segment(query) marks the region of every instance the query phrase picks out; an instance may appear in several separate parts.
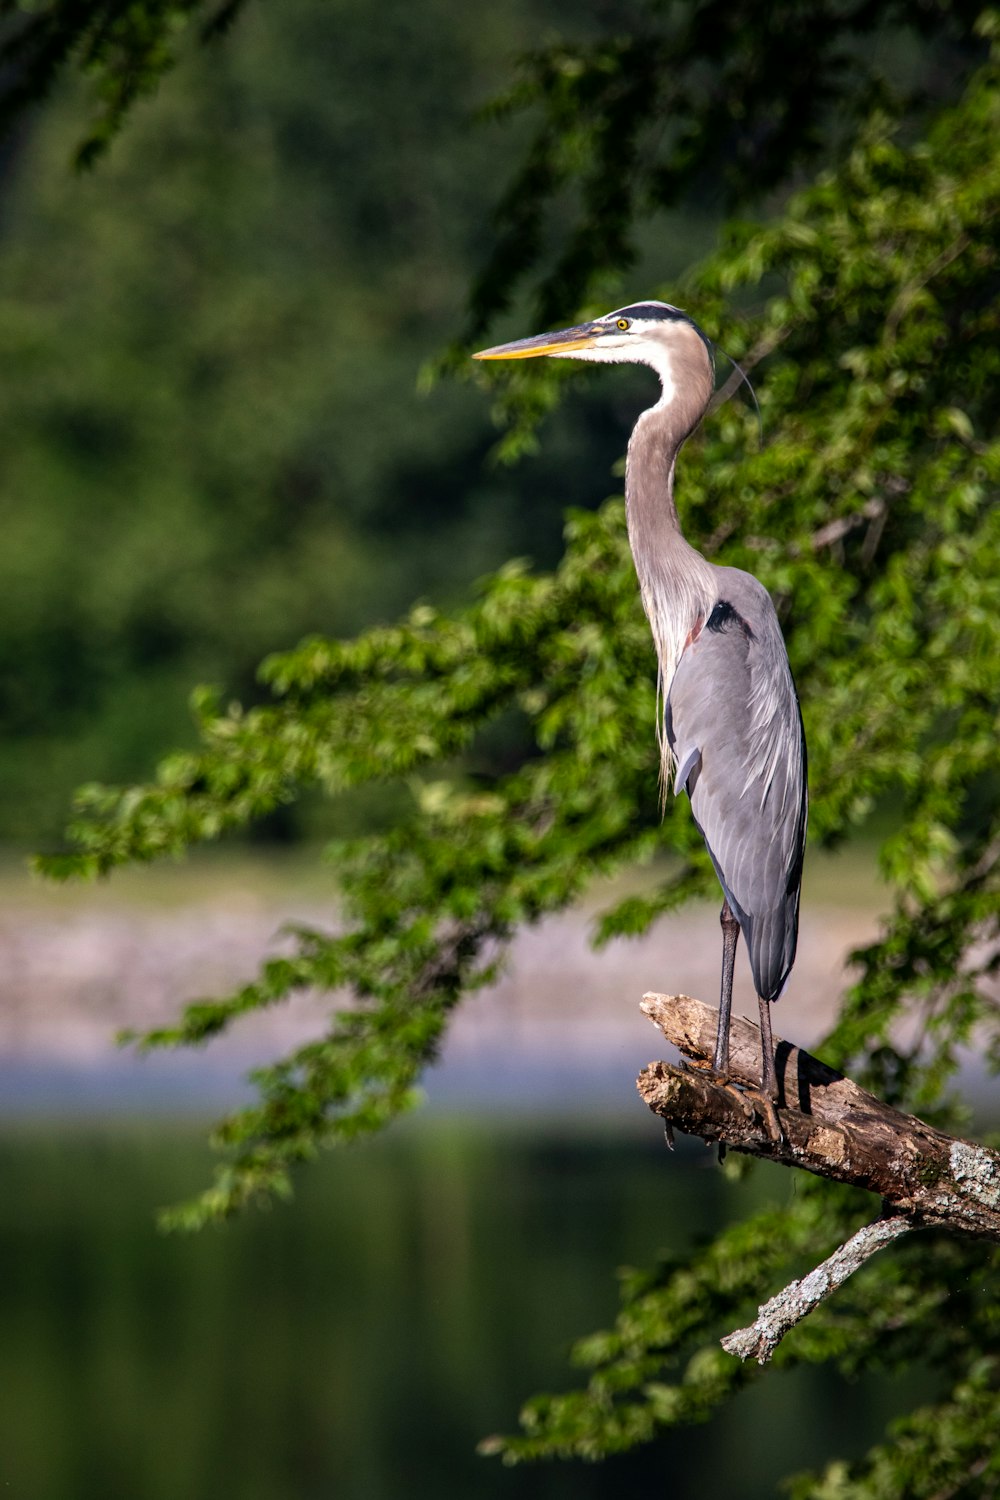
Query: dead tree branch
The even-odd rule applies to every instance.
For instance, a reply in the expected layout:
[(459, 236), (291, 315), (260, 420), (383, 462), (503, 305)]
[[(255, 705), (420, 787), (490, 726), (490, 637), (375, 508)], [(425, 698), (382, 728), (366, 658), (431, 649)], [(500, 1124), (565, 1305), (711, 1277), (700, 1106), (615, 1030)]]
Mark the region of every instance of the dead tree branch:
[(743, 1019), (733, 1019), (730, 1036), (730, 1084), (722, 1084), (711, 1072), (718, 1012), (690, 996), (645, 995), (641, 1009), (693, 1066), (653, 1062), (642, 1071), (636, 1085), (648, 1106), (663, 1119), (669, 1135), (674, 1127), (733, 1149), (877, 1192), (883, 1202), (883, 1214), (848, 1240), (801, 1281), (794, 1281), (759, 1308), (755, 1323), (722, 1339), (726, 1352), (763, 1363), (770, 1359), (783, 1336), (881, 1247), (910, 1230), (935, 1225), (1000, 1241), (1000, 1154), (977, 1143), (953, 1137), (889, 1106), (805, 1051), (775, 1038), (779, 1095), (777, 1113), (779, 1137), (751, 1093), (744, 1097), (735, 1085), (756, 1091), (760, 1082), (760, 1037), (758, 1027)]
[(836, 1289), (877, 1251), (914, 1227), (905, 1216), (896, 1215), (878, 1219), (860, 1229), (831, 1255), (800, 1281), (795, 1280), (758, 1309), (758, 1317), (750, 1326), (737, 1330), (721, 1339), (722, 1348), (743, 1360), (754, 1358), (761, 1364), (768, 1362), (784, 1335)]
[[(936, 1225), (1000, 1241), (1000, 1155), (976, 1143), (953, 1137), (889, 1106), (804, 1051), (776, 1038), (776, 1059), (780, 1094), (777, 1112), (783, 1138), (775, 1139), (751, 1100), (718, 1082), (706, 1069), (714, 1049), (717, 1011), (690, 997), (650, 994), (643, 998), (642, 1010), (694, 1067), (655, 1062), (644, 1068), (637, 1085), (646, 1103), (672, 1127), (740, 1151), (868, 1189), (917, 1227)], [(760, 1079), (760, 1042), (758, 1028), (742, 1018), (732, 1020), (730, 1074), (733, 1082), (757, 1089)]]

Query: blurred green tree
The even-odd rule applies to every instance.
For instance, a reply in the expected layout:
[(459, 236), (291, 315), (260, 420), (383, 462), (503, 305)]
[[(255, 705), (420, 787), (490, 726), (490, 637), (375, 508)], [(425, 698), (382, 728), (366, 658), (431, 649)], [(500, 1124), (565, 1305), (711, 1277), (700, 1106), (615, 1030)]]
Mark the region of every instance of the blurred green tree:
[[(530, 62), (522, 96), (540, 107), (543, 123), (502, 213), (510, 231), (473, 300), (472, 325), (496, 313), (529, 273), (566, 322), (576, 300), (611, 291), (643, 216), (694, 188), (711, 162), (731, 161), (740, 181), (775, 192), (809, 164), (825, 168), (760, 224), (736, 223), (682, 289), (709, 334), (749, 366), (768, 356), (759, 391), (768, 444), (752, 453), (741, 413), (726, 408), (686, 450), (680, 492), (689, 531), (719, 560), (753, 569), (772, 591), (782, 615), (809, 736), (813, 838), (830, 843), (865, 825), (877, 803), (891, 801), (899, 816), (880, 853), (893, 903), (821, 1052), (897, 1103), (944, 1122), (957, 1116), (948, 1088), (962, 1049), (974, 1043), (992, 1070), (1000, 1066), (1000, 783), (996, 758), (1000, 637), (997, 231), (1000, 196), (1000, 16), (955, 5), (706, 5), (641, 11), (630, 31), (585, 49), (553, 48)], [(599, 940), (639, 930), (712, 879), (683, 800), (661, 822), (656, 801), (652, 653), (637, 597), (619, 501), (594, 514), (570, 517), (564, 560), (549, 574), (510, 564), (483, 587), (478, 603), (449, 615), (422, 605), (401, 623), (342, 643), (316, 637), (263, 665), (270, 700), (247, 710), (198, 695), (199, 747), (166, 758), (150, 786), (85, 789), (69, 852), (42, 861), (50, 875), (87, 875), (176, 852), (248, 824), (317, 784), (334, 796), (353, 785), (410, 779), (413, 813), (389, 831), (332, 850), (350, 921), (341, 933), (301, 930), (295, 955), (269, 964), (238, 994), (189, 1007), (176, 1025), (137, 1039), (146, 1048), (203, 1042), (243, 1014), (309, 986), (353, 992), (324, 1035), (255, 1075), (260, 1100), (218, 1128), (223, 1163), (213, 1187), (166, 1222), (192, 1228), (290, 1186), (290, 1170), (322, 1147), (378, 1128), (407, 1106), (459, 1000), (492, 977), (513, 928), (574, 899), (594, 876), (667, 849), (674, 871), (654, 894), (619, 903), (598, 921)], [(618, 1326), (581, 1342), (582, 1389), (527, 1406), (521, 1435), (489, 1443), (509, 1460), (568, 1454), (599, 1458), (708, 1415), (751, 1377), (714, 1344), (769, 1288), (829, 1251), (872, 1207), (828, 1182), (806, 1180), (790, 1204), (731, 1227), (690, 1259), (626, 1279)], [(782, 1343), (776, 1364), (827, 1361), (841, 1371), (901, 1369), (919, 1356), (934, 1373), (938, 1399), (908, 1416), (866, 1460), (795, 1480), (798, 1497), (991, 1495), (1000, 1487), (1000, 1379), (995, 1248), (929, 1234), (871, 1264)], [(956, 65), (931, 99), (915, 76), (892, 89), (871, 70), (878, 30), (905, 22)], [(491, 779), (447, 774), (501, 715), (514, 711), (528, 727), (535, 753)], [(555, 399), (563, 372), (512, 372), (500, 390), (522, 430)], [(563, 250), (542, 228), (550, 210), (568, 234)]]
[[(444, 603), (463, 597), (470, 579), (525, 550), (550, 563), (560, 554), (560, 505), (594, 484), (587, 463), (607, 476), (619, 443), (603, 402), (588, 442), (576, 416), (527, 489), (482, 461), (495, 436), (479, 395), (452, 382), (427, 403), (414, 389), (421, 362), (455, 330), (499, 164), (512, 169), (517, 141), (465, 129), (470, 113), (503, 78), (502, 60), (564, 3), (506, 0), (485, 21), (430, 0), (416, 19), (402, 0), (388, 0), (373, 31), (367, 5), (293, 2), (279, 15), (254, 8), (223, 46), (190, 53), (169, 83), (144, 102), (95, 172), (66, 173), (91, 83), (70, 77), (14, 146), (7, 164), (0, 243), (0, 356), (11, 373), (1, 392), (0, 514), (6, 542), (0, 565), (0, 839), (24, 843), (57, 833), (71, 789), (98, 767), (115, 780), (139, 776), (159, 749), (187, 734), (190, 684), (206, 676), (249, 695), (260, 655), (316, 629), (345, 634), (393, 616), (424, 593)], [(32, 7), (30, 24), (90, 25), (100, 7)], [(144, 7), (110, 7), (130, 26)], [(556, 489), (554, 506), (541, 504), (547, 478)], [(106, 66), (125, 67), (125, 54), (112, 48)]]

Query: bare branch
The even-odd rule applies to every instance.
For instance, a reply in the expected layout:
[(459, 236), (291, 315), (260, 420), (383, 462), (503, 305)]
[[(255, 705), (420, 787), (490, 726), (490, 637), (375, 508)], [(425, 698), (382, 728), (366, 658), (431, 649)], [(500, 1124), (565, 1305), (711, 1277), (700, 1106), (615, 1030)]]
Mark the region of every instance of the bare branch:
[[(920, 275), (912, 278), (901, 288), (887, 316), (885, 326), (885, 342), (894, 342), (900, 323), (923, 288), (969, 248), (970, 236), (963, 232), (953, 243), (932, 260)], [(989, 214), (987, 221), (993, 217)]]
[(829, 546), (842, 539), (852, 531), (865, 524), (866, 521), (884, 522), (887, 511), (886, 501), (880, 497), (872, 497), (858, 511), (833, 519), (815, 532), (810, 539), (812, 547), (816, 550)]
[(773, 1120), (765, 1117), (760, 1099), (760, 1032), (751, 1022), (737, 1018), (731, 1025), (729, 1082), (723, 1084), (710, 1070), (718, 1017), (714, 1009), (691, 997), (646, 994), (641, 1009), (693, 1066), (650, 1062), (636, 1083), (649, 1108), (661, 1117), (670, 1142), (674, 1127), (733, 1149), (877, 1192), (886, 1210), (880, 1218), (861, 1229), (803, 1279), (794, 1281), (760, 1307), (755, 1322), (722, 1338), (723, 1349), (741, 1359), (770, 1360), (781, 1339), (879, 1249), (912, 1229), (935, 1225), (1000, 1241), (1000, 1155), (977, 1143), (953, 1137), (891, 1107), (801, 1049), (775, 1038), (779, 1098)]
[(730, 1148), (873, 1191), (914, 1227), (935, 1225), (1000, 1241), (1000, 1155), (975, 1142), (953, 1137), (889, 1106), (804, 1051), (776, 1038), (779, 1136), (733, 1083), (754, 1091), (760, 1084), (760, 1041), (758, 1028), (744, 1019), (734, 1019), (731, 1030), (730, 1087), (721, 1083), (706, 1069), (714, 1051), (717, 1011), (690, 997), (649, 994), (641, 1007), (674, 1046), (697, 1065), (693, 1068), (654, 1061), (643, 1070), (637, 1085), (648, 1106), (670, 1126)]
[(768, 1363), (784, 1335), (834, 1291), (882, 1247), (898, 1238), (914, 1226), (903, 1214), (878, 1219), (860, 1229), (831, 1255), (800, 1281), (793, 1281), (774, 1297), (758, 1308), (758, 1316), (754, 1323), (723, 1337), (720, 1342), (725, 1350), (744, 1361), (752, 1357), (760, 1364)]

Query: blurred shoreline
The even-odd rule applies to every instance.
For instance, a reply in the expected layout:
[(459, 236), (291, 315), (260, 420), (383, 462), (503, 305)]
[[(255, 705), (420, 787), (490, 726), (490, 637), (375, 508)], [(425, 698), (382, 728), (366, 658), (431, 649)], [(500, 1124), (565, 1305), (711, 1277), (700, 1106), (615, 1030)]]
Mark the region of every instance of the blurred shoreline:
[[(130, 872), (98, 887), (49, 888), (8, 867), (0, 877), (0, 1113), (117, 1113), (139, 1109), (211, 1113), (247, 1098), (246, 1072), (315, 1036), (343, 997), (311, 994), (245, 1019), (206, 1047), (141, 1058), (114, 1043), (117, 1030), (165, 1024), (190, 1000), (223, 995), (251, 978), (263, 957), (290, 951), (293, 940), (282, 929), (291, 922), (332, 929), (337, 922), (334, 874), (315, 857), (278, 855), (211, 857), (181, 866)], [(664, 918), (644, 938), (619, 941), (596, 953), (588, 944), (592, 916), (624, 892), (620, 881), (577, 908), (518, 932), (498, 984), (466, 1001), (453, 1022), (441, 1059), (424, 1080), (430, 1103), (438, 1108), (531, 1111), (572, 1108), (632, 1111), (636, 1071), (664, 1048), (637, 1005), (647, 989), (689, 993), (714, 1004), (718, 985), (719, 929), (715, 905), (697, 904)], [(807, 875), (798, 956), (791, 982), (775, 1013), (775, 1032), (814, 1046), (832, 1021), (851, 950), (875, 936), (884, 895), (876, 884), (873, 855), (850, 850), (846, 855), (812, 857)], [(757, 1013), (748, 971), (739, 960), (734, 1008), (752, 1017)]]

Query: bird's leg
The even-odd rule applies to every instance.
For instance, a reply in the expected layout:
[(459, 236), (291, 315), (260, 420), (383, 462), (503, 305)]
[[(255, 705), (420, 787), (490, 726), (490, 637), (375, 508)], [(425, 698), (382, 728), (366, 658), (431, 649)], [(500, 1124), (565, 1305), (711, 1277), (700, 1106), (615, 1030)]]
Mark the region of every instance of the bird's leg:
[[(723, 950), (720, 1001), (716, 1045), (712, 1066), (712, 1072), (723, 1087), (733, 1095), (749, 1116), (753, 1113), (744, 1101), (742, 1090), (729, 1080), (729, 1048), (733, 982), (736, 952), (740, 930), (740, 926), (726, 899), (723, 904), (720, 917), (723, 939)], [(720, 1164), (725, 1160), (726, 1146), (720, 1142), (719, 1149)]]
[[(718, 1081), (737, 1097), (749, 1114), (749, 1101), (758, 1104), (771, 1138), (779, 1142), (783, 1137), (776, 1109), (778, 1094), (769, 1002), (759, 997), (762, 1050), (762, 1077), (760, 1090), (748, 1089), (729, 1083), (729, 1047), (734, 969), (740, 926), (726, 899), (719, 915), (723, 938), (723, 954), (718, 1028), (712, 1070)], [(724, 1155), (724, 1148), (720, 1148), (720, 1161)]]
[(762, 1053), (762, 1069), (761, 1092), (768, 1097), (776, 1104), (778, 1100), (778, 1091), (774, 1050), (771, 1025), (770, 1001), (758, 996)]
[(749, 1097), (759, 1104), (769, 1135), (777, 1144), (785, 1139), (777, 1113), (778, 1089), (770, 1012), (770, 1001), (758, 995), (762, 1056), (762, 1076), (760, 1090), (748, 1090)]
[(723, 1080), (728, 1080), (729, 1062), (729, 1041), (735, 957), (740, 930), (739, 924), (732, 912), (728, 900), (724, 900), (720, 916), (723, 938), (723, 953), (720, 1000), (716, 1047), (713, 1062), (713, 1071)]

